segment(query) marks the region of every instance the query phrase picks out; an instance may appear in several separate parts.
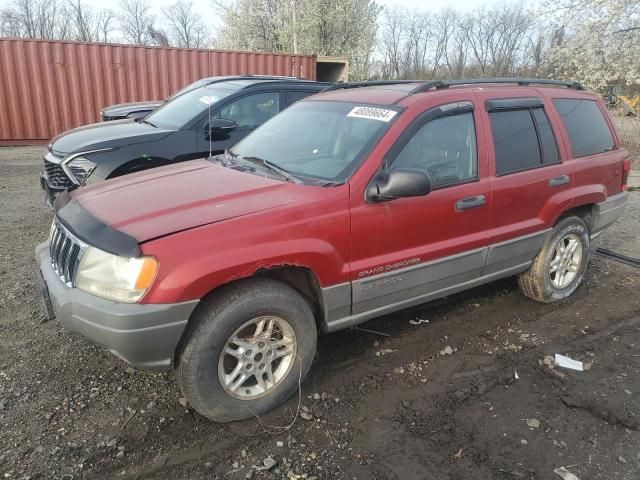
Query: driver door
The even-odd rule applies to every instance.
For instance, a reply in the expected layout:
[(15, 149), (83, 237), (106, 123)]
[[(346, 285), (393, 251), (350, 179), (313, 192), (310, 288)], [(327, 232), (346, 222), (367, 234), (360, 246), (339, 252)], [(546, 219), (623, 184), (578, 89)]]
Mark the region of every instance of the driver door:
[(276, 91), (251, 94), (234, 100), (215, 111), (212, 115), (212, 119), (219, 118), (233, 121), (237, 125), (233, 130), (219, 131), (210, 131), (208, 117), (200, 122), (198, 127), (197, 144), (198, 152), (204, 157), (208, 157), (210, 149), (214, 155), (222, 153), (227, 149), (232, 147), (252, 131), (280, 111), (281, 103), (281, 93)]
[(487, 231), (490, 208), (490, 185), (487, 176), (487, 154), (483, 142), (478, 142), (476, 138), (482, 138), (480, 118), (470, 98), (464, 98), (459, 101), (426, 110), (416, 116), (385, 155), (384, 160), (387, 169), (402, 168), (416, 168), (428, 172), (432, 183), (432, 192), (422, 197), (401, 198), (377, 203), (368, 203), (362, 191), (352, 193), (351, 200), (352, 229), (351, 262), (353, 293), (353, 315), (378, 309), (383, 313), (386, 307), (409, 306), (423, 302), (478, 278), (481, 274), (488, 248)]

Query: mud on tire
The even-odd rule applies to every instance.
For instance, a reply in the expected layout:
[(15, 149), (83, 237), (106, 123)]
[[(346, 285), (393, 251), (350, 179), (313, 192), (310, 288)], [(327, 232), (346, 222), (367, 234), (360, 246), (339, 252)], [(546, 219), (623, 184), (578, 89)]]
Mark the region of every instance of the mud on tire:
[[(560, 220), (556, 225), (528, 270), (518, 276), (518, 284), (523, 294), (532, 299), (544, 303), (549, 303), (566, 298), (573, 294), (582, 281), (588, 262), (590, 250), (590, 235), (588, 227), (583, 220), (578, 217), (572, 216)], [(574, 241), (578, 243), (576, 250), (581, 252), (579, 263), (573, 272), (567, 272), (572, 276), (565, 278), (565, 282), (560, 281), (557, 273), (552, 270), (560, 264), (571, 266), (573, 259), (564, 257), (559, 253), (565, 245), (574, 245)]]
[[(245, 419), (264, 413), (280, 405), (293, 395), (310, 369), (316, 351), (317, 331), (313, 313), (304, 298), (287, 285), (268, 278), (255, 278), (224, 287), (205, 300), (197, 309), (178, 348), (176, 374), (180, 389), (192, 407), (203, 416), (218, 422), (227, 422)], [(285, 337), (295, 340), (292, 353), (285, 358), (283, 346), (278, 346)], [(268, 332), (261, 319), (278, 319)], [(237, 371), (249, 378), (243, 382), (240, 376), (229, 379)], [(273, 348), (268, 347), (272, 337), (274, 339)], [(238, 362), (227, 367), (226, 361)], [(267, 370), (273, 374), (270, 380)]]

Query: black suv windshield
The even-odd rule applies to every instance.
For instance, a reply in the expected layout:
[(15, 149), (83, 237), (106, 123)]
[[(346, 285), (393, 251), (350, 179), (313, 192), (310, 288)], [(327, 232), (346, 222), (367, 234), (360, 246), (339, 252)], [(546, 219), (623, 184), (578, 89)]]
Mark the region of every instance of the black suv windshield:
[(152, 124), (161, 128), (178, 130), (182, 128), (195, 119), (201, 113), (207, 109), (211, 104), (212, 108), (216, 103), (243, 88), (237, 84), (225, 83), (221, 83), (200, 87), (177, 96), (168, 101), (147, 116), (145, 120)]
[(339, 183), (345, 182), (357, 167), (360, 159), (364, 157), (387, 130), (398, 111), (381, 106), (377, 107), (351, 103), (315, 101), (303, 101), (295, 104), (267, 122), (229, 151), (235, 157), (264, 159), (297, 177), (319, 180), (326, 182)]

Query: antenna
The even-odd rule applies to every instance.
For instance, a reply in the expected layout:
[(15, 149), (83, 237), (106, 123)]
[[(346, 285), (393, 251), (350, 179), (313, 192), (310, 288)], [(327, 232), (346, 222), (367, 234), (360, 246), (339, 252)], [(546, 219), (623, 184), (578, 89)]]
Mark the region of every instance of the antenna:
[[(211, 94), (212, 82), (208, 82), (208, 125), (209, 153), (209, 157), (213, 156), (212, 155), (212, 144), (211, 123), (211, 110), (212, 96)], [(212, 51), (210, 47), (208, 50), (208, 77), (211, 77), (212, 64), (211, 53)]]

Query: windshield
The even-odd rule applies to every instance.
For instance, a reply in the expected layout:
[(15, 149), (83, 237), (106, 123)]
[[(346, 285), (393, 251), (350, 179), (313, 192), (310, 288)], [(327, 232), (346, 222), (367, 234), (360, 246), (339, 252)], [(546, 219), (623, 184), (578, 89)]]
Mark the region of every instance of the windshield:
[(360, 159), (366, 155), (388, 128), (397, 111), (384, 107), (373, 107), (360, 104), (337, 102), (303, 101), (295, 104), (267, 122), (229, 151), (234, 157), (263, 159), (299, 178), (305, 178), (337, 183), (345, 182), (357, 167)]
[(168, 129), (178, 129), (182, 128), (192, 121), (209, 107), (209, 104), (213, 108), (217, 102), (238, 91), (242, 87), (235, 85), (226, 84), (217, 84), (200, 87), (182, 94), (171, 99), (149, 114), (144, 120), (158, 127)]
[(198, 80), (188, 85), (177, 91), (167, 98), (166, 101), (170, 100), (191, 90), (207, 85), (215, 81), (215, 80), (224, 77), (210, 77)]

